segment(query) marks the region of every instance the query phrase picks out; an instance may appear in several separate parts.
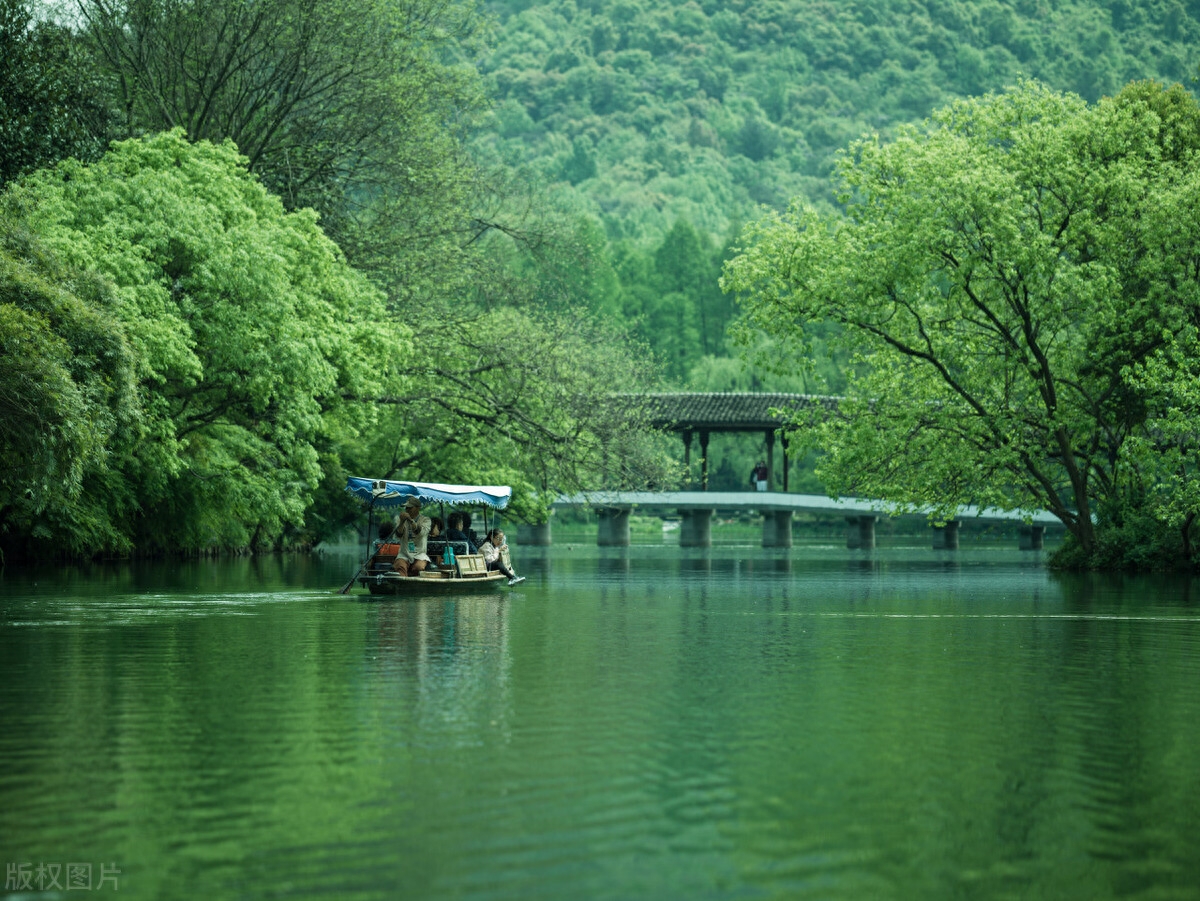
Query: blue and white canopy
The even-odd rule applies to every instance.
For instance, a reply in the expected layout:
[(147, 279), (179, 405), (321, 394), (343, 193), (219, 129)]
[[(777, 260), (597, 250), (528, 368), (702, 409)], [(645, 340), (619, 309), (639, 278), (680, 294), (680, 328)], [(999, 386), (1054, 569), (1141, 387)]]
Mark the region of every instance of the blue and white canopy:
[(411, 497), (418, 497), (423, 503), (435, 501), (451, 504), (480, 504), (504, 510), (511, 498), (512, 489), (507, 486), (471, 486), (370, 479), (355, 477), (349, 477), (345, 489), (367, 503), (373, 501), (376, 506), (389, 507), (401, 506)]

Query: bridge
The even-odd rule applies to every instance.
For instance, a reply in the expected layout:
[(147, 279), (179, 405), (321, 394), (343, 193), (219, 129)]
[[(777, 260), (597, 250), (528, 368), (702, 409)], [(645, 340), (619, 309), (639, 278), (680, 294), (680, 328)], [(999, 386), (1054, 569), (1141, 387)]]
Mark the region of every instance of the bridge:
[[(635, 509), (640, 513), (677, 515), (681, 518), (680, 541), (681, 547), (708, 547), (712, 545), (711, 526), (715, 511), (755, 512), (763, 517), (762, 547), (769, 548), (792, 547), (792, 514), (803, 513), (844, 517), (847, 523), (847, 548), (875, 548), (875, 526), (881, 516), (889, 515), (883, 501), (771, 492), (643, 491), (599, 491), (559, 497), (551, 506), (556, 509), (588, 507), (597, 511), (599, 522), (597, 542), (599, 546), (628, 546), (630, 542), (629, 518)], [(957, 550), (959, 525), (965, 520), (1019, 523), (1021, 549), (1042, 549), (1046, 526), (1062, 525), (1054, 515), (1042, 511), (1027, 517), (1001, 509), (967, 506), (959, 509), (954, 519), (933, 528), (933, 547)], [(519, 540), (526, 544), (550, 544), (550, 523), (521, 530)], [(917, 510), (917, 515), (928, 515), (929, 510)]]
[[(739, 392), (678, 392), (637, 395), (636, 402), (643, 404), (652, 426), (681, 435), (684, 443), (684, 462), (691, 478), (692, 441), (698, 438), (700, 454), (699, 490), (652, 492), (600, 491), (558, 498), (553, 508), (590, 506), (599, 516), (598, 544), (602, 546), (627, 546), (630, 542), (629, 518), (633, 511), (677, 515), (681, 518), (680, 545), (686, 547), (711, 547), (711, 525), (715, 511), (755, 512), (763, 517), (762, 547), (792, 547), (792, 517), (796, 513), (846, 517), (848, 548), (874, 548), (876, 524), (888, 510), (884, 500), (833, 499), (823, 496), (788, 493), (790, 463), (786, 433), (781, 430), (795, 414), (817, 411), (825, 415), (835, 412), (841, 397), (792, 393)], [(710, 434), (722, 432), (762, 433), (768, 474), (767, 492), (708, 492), (708, 447)], [(959, 524), (966, 519), (1020, 523), (1020, 547), (1030, 549), (1042, 548), (1046, 526), (1062, 525), (1056, 517), (1044, 512), (1028, 517), (999, 510), (965, 507), (949, 522), (933, 528), (934, 547), (957, 549)], [(527, 544), (550, 544), (550, 524), (520, 528), (519, 540)], [(774, 451), (777, 436), (782, 449), (782, 467), (778, 467)]]

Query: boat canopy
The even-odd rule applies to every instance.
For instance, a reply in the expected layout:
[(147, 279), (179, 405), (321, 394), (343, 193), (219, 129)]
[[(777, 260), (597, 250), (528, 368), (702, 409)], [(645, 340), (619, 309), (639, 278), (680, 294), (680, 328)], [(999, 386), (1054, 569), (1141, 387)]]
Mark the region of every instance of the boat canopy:
[(392, 507), (403, 505), (410, 497), (417, 497), (423, 502), (437, 501), (449, 504), (478, 504), (503, 509), (508, 505), (513, 490), (507, 486), (472, 486), (371, 479), (350, 477), (347, 482), (346, 490), (366, 502), (374, 501), (375, 506)]

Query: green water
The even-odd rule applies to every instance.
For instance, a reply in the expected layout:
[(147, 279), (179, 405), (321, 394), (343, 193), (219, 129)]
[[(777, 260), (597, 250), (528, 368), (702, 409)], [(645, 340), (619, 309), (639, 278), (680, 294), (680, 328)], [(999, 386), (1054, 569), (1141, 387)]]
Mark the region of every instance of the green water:
[[(771, 553), (750, 546), (687, 552), (674, 548), (517, 550), (526, 583), (485, 596), (387, 601), (333, 595), (354, 566), (346, 556), (3, 574), (0, 587), (0, 846), (11, 895), (23, 897), (564, 899), (1200, 898), (1200, 594), (1187, 580), (1055, 577), (1031, 554), (1005, 550), (851, 552), (832, 544)], [(92, 893), (37, 889), (37, 865), (90, 863)]]

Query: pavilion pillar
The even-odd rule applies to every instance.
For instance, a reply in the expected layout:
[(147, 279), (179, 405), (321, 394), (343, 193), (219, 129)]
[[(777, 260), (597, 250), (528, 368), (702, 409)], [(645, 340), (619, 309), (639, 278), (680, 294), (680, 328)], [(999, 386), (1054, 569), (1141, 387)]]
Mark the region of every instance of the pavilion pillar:
[(792, 512), (788, 510), (763, 511), (763, 529), (762, 548), (788, 548), (793, 546), (792, 533)]
[(1042, 525), (1022, 525), (1019, 529), (1019, 550), (1041, 550), (1044, 546), (1044, 535), (1045, 527)]
[(957, 550), (959, 546), (959, 527), (960, 523), (956, 520), (947, 521), (943, 526), (934, 526), (933, 549)]
[(786, 494), (789, 490), (789, 460), (787, 431), (780, 432), (780, 439), (783, 462), (782, 485), (782, 491)]
[(712, 509), (702, 509), (700, 510), (679, 510), (681, 518), (680, 547), (711, 547), (712, 542), (711, 535)]
[(767, 492), (774, 490), (774, 457), (775, 433), (773, 429), (768, 429), (765, 434), (768, 478), (767, 479)]
[(873, 515), (847, 517), (848, 528), (847, 535), (847, 548), (854, 549), (875, 549), (875, 527), (878, 517)]
[(691, 461), (692, 431), (687, 429), (682, 432), (682, 436), (684, 444), (684, 456), (685, 470), (687, 473), (687, 484), (690, 488), (692, 484)]
[(630, 529), (629, 520), (631, 512), (629, 508), (601, 508), (597, 510), (599, 516), (597, 539), (597, 546), (615, 546), (626, 547), (630, 545)]
[(708, 430), (700, 430), (699, 435), (699, 440), (701, 452), (701, 491), (708, 491), (708, 450), (709, 434)]

